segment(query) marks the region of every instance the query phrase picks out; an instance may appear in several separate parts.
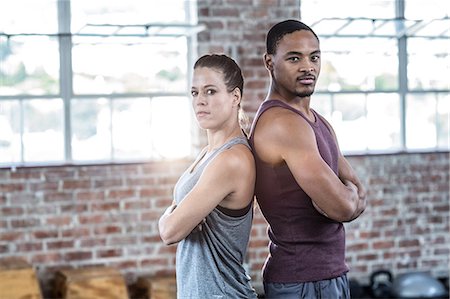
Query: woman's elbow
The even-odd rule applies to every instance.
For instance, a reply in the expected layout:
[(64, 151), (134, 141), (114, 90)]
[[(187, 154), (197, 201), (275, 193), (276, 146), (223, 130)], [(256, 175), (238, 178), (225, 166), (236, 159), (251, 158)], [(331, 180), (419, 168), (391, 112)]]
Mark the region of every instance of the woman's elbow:
[(176, 243), (180, 241), (175, 233), (173, 229), (171, 229), (166, 225), (162, 225), (160, 220), (159, 227), (159, 231), (160, 237), (164, 244), (167, 245), (171, 245)]

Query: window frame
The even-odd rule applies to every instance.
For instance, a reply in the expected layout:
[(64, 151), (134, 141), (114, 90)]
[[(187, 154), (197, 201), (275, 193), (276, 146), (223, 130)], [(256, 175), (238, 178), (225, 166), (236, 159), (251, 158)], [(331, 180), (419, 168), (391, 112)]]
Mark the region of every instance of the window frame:
[[(127, 163), (145, 162), (150, 159), (124, 160), (109, 159), (103, 160), (92, 160), (74, 161), (72, 152), (71, 101), (81, 99), (90, 100), (105, 98), (110, 102), (117, 98), (123, 99), (132, 98), (146, 98), (151, 102), (153, 98), (168, 97), (166, 98), (179, 97), (190, 98), (188, 87), (191, 80), (191, 73), (197, 48), (197, 33), (205, 29), (205, 26), (197, 24), (196, 11), (196, 1), (189, 1), (185, 6), (186, 23), (164, 24), (160, 23), (139, 25), (133, 24), (119, 24), (120, 28), (142, 26), (146, 28), (151, 27), (169, 29), (169, 33), (165, 32), (159, 33), (146, 33), (142, 35), (131, 35), (138, 38), (145, 38), (152, 34), (152, 36), (175, 37), (182, 36), (186, 38), (187, 59), (186, 82), (185, 91), (181, 92), (164, 91), (128, 93), (88, 94), (74, 93), (73, 84), (72, 51), (73, 47), (72, 36), (79, 35), (96, 36), (95, 34), (71, 32), (71, 5), (70, 1), (56, 1), (57, 20), (58, 28), (57, 33), (22, 33), (2, 34), (9, 38), (9, 36), (45, 36), (56, 37), (59, 48), (59, 92), (54, 94), (38, 95), (27, 94), (9, 95), (0, 96), (0, 100), (10, 100), (19, 101), (22, 126), (20, 130), (21, 147), (20, 162), (6, 162), (0, 163), (0, 167), (14, 167), (52, 165), (81, 165)], [(34, 162), (26, 161), (24, 156), (23, 133), (23, 102), (35, 99), (62, 99), (63, 105), (63, 129), (64, 139), (63, 150), (64, 160), (55, 162), (50, 161)], [(196, 150), (191, 144), (191, 154)], [(192, 129), (191, 136), (195, 138), (195, 133)], [(110, 24), (106, 24), (103, 26), (116, 26)], [(98, 37), (106, 37), (99, 33)], [(111, 151), (113, 145), (111, 141)], [(122, 34), (119, 36), (127, 36)], [(157, 158), (149, 158), (153, 160)]]
[[(332, 98), (339, 94), (359, 94), (366, 98), (368, 94), (385, 93), (389, 93), (394, 92), (398, 94), (400, 99), (400, 133), (401, 143), (400, 148), (396, 148), (381, 150), (372, 150), (368, 149), (360, 151), (354, 151), (342, 150), (344, 154), (355, 155), (388, 154), (410, 152), (414, 153), (421, 152), (449, 152), (450, 146), (448, 143), (446, 148), (439, 144), (438, 138), (434, 147), (426, 148), (407, 148), (407, 135), (407, 97), (417, 95), (426, 94), (435, 98), (437, 103), (439, 97), (450, 92), (450, 88), (444, 89), (427, 89), (419, 90), (408, 87), (408, 40), (412, 38), (441, 39), (449, 39), (446, 35), (445, 31), (436, 36), (420, 35), (421, 30), (434, 21), (449, 21), (448, 16), (441, 19), (425, 20), (409, 20), (405, 18), (405, 2), (408, 0), (395, 0), (395, 18), (391, 19), (373, 19), (364, 17), (358, 18), (353, 17), (345, 18), (330, 18), (324, 17), (310, 24), (313, 29), (319, 25), (324, 28), (326, 22), (341, 22), (342, 26), (332, 32), (325, 34), (317, 33), (320, 39), (363, 38), (395, 39), (397, 42), (398, 64), (398, 89), (380, 90), (376, 88), (372, 90), (348, 90), (336, 91), (316, 90), (315, 94)], [(341, 31), (351, 25), (351, 23), (357, 21), (378, 22), (382, 24), (393, 22), (396, 24), (398, 31), (397, 35), (378, 34), (376, 30), (382, 27), (377, 27), (367, 35), (342, 33)], [(435, 120), (437, 132), (438, 131), (437, 120)], [(335, 109), (332, 108), (331, 114)], [(437, 112), (434, 117), (437, 118)], [(331, 103), (332, 107), (335, 105)]]

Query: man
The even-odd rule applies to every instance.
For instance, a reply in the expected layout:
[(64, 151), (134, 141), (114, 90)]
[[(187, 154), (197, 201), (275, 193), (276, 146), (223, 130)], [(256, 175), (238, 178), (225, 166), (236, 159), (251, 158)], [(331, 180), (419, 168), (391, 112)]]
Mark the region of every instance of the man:
[(348, 281), (346, 275), (349, 270), (345, 262), (345, 233), (343, 223), (357, 218), (365, 209), (365, 190), (349, 163), (340, 152), (335, 135), (329, 123), (309, 106), (320, 71), (320, 50), (319, 39), (310, 27), (296, 20), (286, 20), (275, 25), (269, 30), (266, 41), (267, 51), (264, 55), (264, 63), (270, 75), (271, 83), (267, 97), (260, 107), (255, 117), (250, 134), (250, 142), (254, 152), (257, 169), (257, 177), (255, 193), (261, 210), (269, 224), (270, 252), (263, 269), (263, 279), (266, 298), (350, 298)]

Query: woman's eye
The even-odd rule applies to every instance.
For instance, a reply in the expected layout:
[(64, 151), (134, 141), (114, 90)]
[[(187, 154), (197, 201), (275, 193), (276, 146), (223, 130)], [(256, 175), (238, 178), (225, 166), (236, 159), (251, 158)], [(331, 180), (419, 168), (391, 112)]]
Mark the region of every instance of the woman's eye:
[(214, 90), (210, 89), (206, 91), (206, 94), (211, 95), (215, 94), (217, 92)]
[(194, 97), (198, 95), (198, 92), (196, 91), (191, 91), (191, 95)]

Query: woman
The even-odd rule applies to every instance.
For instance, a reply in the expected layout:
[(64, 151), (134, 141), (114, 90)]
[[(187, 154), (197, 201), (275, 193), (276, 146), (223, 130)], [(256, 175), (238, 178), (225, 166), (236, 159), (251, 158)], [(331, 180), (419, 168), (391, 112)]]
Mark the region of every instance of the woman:
[(173, 203), (160, 218), (159, 223), (160, 236), (166, 245), (177, 243), (176, 268), (178, 298), (256, 298), (257, 296), (250, 283), (250, 279), (243, 267), (243, 261), (246, 255), (253, 214), (253, 196), (255, 180), (255, 169), (254, 160), (244, 132), (240, 125), (239, 118), (243, 88), (243, 78), (239, 67), (229, 56), (213, 54), (203, 56), (195, 63), (191, 90), (193, 107), (199, 126), (206, 130), (208, 143), (191, 166), (185, 171), (175, 186)]

